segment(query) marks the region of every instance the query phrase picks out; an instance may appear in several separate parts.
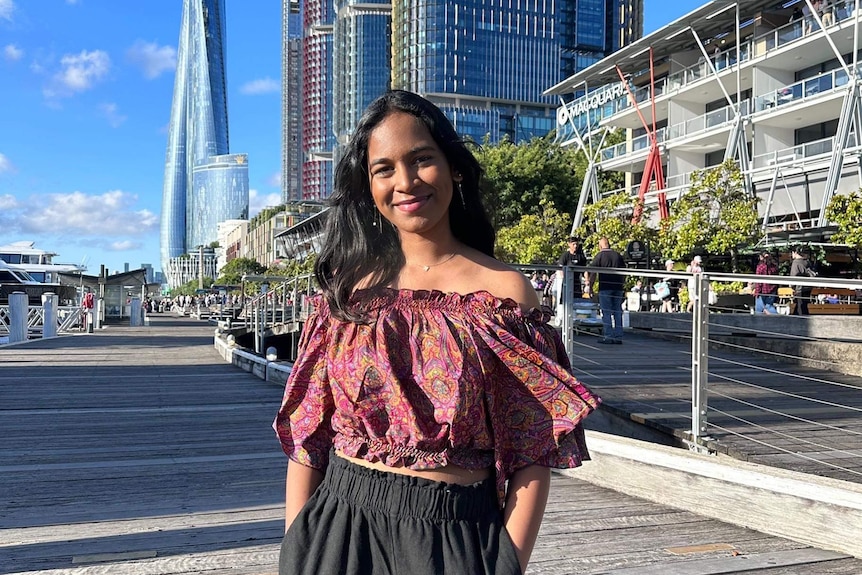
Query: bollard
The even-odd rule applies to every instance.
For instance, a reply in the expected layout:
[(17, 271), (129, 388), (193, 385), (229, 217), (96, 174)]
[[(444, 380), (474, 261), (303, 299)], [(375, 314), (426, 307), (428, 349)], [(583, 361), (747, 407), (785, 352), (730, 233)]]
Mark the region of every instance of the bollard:
[(141, 300), (137, 297), (133, 297), (130, 301), (130, 327), (139, 327), (143, 325), (142, 318)]
[(56, 337), (58, 334), (58, 310), (59, 296), (50, 292), (41, 295), (43, 314), (42, 338)]
[(94, 333), (94, 314), (92, 310), (86, 311), (86, 317), (85, 319), (87, 327), (87, 333)]
[(95, 303), (94, 314), (94, 326), (96, 330), (100, 330), (102, 328), (104, 319), (104, 298), (98, 298)]
[(9, 295), (9, 343), (14, 343), (26, 341), (28, 333), (27, 327), (28, 323), (29, 304), (27, 294), (23, 292), (14, 292)]

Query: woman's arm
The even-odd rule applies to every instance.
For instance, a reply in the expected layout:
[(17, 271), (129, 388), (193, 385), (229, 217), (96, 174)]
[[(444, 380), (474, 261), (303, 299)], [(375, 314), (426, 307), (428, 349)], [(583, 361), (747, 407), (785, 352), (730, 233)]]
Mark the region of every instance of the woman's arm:
[(538, 533), (539, 528), (542, 521), (550, 486), (550, 468), (534, 465), (517, 470), (510, 478), (506, 498), (504, 513), (504, 523), (507, 531), (514, 543), (522, 572), (526, 570)]
[(319, 486), (323, 479), (323, 472), (290, 460), (288, 464), (288, 469), (286, 479), (285, 508), (285, 532), (286, 532), (302, 508)]

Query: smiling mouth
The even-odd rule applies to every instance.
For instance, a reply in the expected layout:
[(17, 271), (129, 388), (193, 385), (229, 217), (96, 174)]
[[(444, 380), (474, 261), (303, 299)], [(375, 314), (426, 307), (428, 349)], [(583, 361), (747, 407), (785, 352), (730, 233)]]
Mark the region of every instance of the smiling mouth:
[(408, 212), (412, 212), (421, 208), (432, 196), (428, 195), (426, 196), (418, 196), (392, 205), (392, 206), (401, 211)]

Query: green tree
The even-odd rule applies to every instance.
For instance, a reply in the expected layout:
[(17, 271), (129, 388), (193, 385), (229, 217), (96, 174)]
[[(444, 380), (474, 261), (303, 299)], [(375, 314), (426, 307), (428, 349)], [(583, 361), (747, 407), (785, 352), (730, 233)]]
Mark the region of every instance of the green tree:
[(596, 253), (598, 249), (598, 242), (600, 238), (607, 237), (613, 249), (622, 252), (629, 241), (638, 240), (652, 243), (657, 232), (646, 224), (650, 218), (650, 207), (641, 205), (642, 215), (639, 223), (632, 223), (632, 215), (641, 200), (631, 198), (627, 192), (620, 192), (603, 198), (598, 201), (587, 205), (584, 210), (583, 223), (576, 231), (576, 235), (583, 237), (584, 248), (587, 253)]
[(493, 145), (486, 140), (477, 156), (485, 172), (485, 201), (496, 229), (517, 224), (524, 215), (542, 216), (542, 200), (547, 201), (561, 212), (573, 215), (586, 166), (585, 156), (576, 152), (574, 147), (562, 147), (554, 143), (552, 135), (542, 138), (535, 138), (526, 143), (516, 144), (505, 138)]
[(497, 235), (496, 255), (498, 259), (511, 263), (537, 264), (555, 262), (564, 248), (571, 221), (570, 216), (557, 210), (548, 199), (540, 199), (541, 215), (524, 214), (516, 224), (501, 228)]
[[(194, 279), (182, 285), (172, 289), (169, 292), (169, 296), (174, 297), (181, 295), (195, 295), (197, 290), (199, 289), (199, 279)], [(203, 284), (205, 288), (209, 288), (213, 283), (213, 279), (210, 277), (203, 277)]]
[(858, 191), (847, 195), (834, 195), (827, 206), (825, 215), (828, 220), (838, 225), (838, 231), (832, 235), (831, 240), (836, 243), (843, 243), (858, 249), (862, 248), (862, 193)]
[(689, 188), (670, 208), (670, 219), (663, 223), (657, 239), (662, 256), (682, 260), (695, 251), (704, 250), (713, 254), (730, 253), (733, 272), (738, 271), (739, 249), (755, 244), (763, 235), (758, 224), (757, 199), (745, 191), (743, 176), (736, 160), (728, 160), (713, 169), (693, 171)]
[(227, 263), (220, 271), (220, 274), (216, 283), (222, 285), (240, 285), (243, 274), (252, 274), (259, 275), (265, 272), (266, 268), (255, 260), (250, 258), (235, 258)]

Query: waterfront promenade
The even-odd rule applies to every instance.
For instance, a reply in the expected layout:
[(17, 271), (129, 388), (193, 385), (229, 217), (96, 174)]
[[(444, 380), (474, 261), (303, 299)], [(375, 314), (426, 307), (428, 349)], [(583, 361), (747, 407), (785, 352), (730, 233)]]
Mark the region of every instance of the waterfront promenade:
[[(274, 574), (282, 526), (284, 459), (270, 426), (281, 397), (281, 389), (223, 362), (213, 349), (213, 327), (205, 323), (169, 315), (155, 315), (147, 328), (110, 327), (96, 334), (67, 336), (0, 348), (0, 573), (159, 575), (187, 573), (253, 575)], [(530, 574), (694, 574), (719, 573), (802, 574), (862, 574), (862, 560), (768, 535), (602, 488), (577, 479), (557, 474)], [(596, 376), (602, 353), (584, 340), (580, 349), (582, 378), (613, 401), (616, 384), (608, 379), (618, 366), (591, 381), (585, 363)], [(645, 339), (641, 353), (654, 353), (664, 344)], [(637, 339), (619, 347), (633, 355)]]

